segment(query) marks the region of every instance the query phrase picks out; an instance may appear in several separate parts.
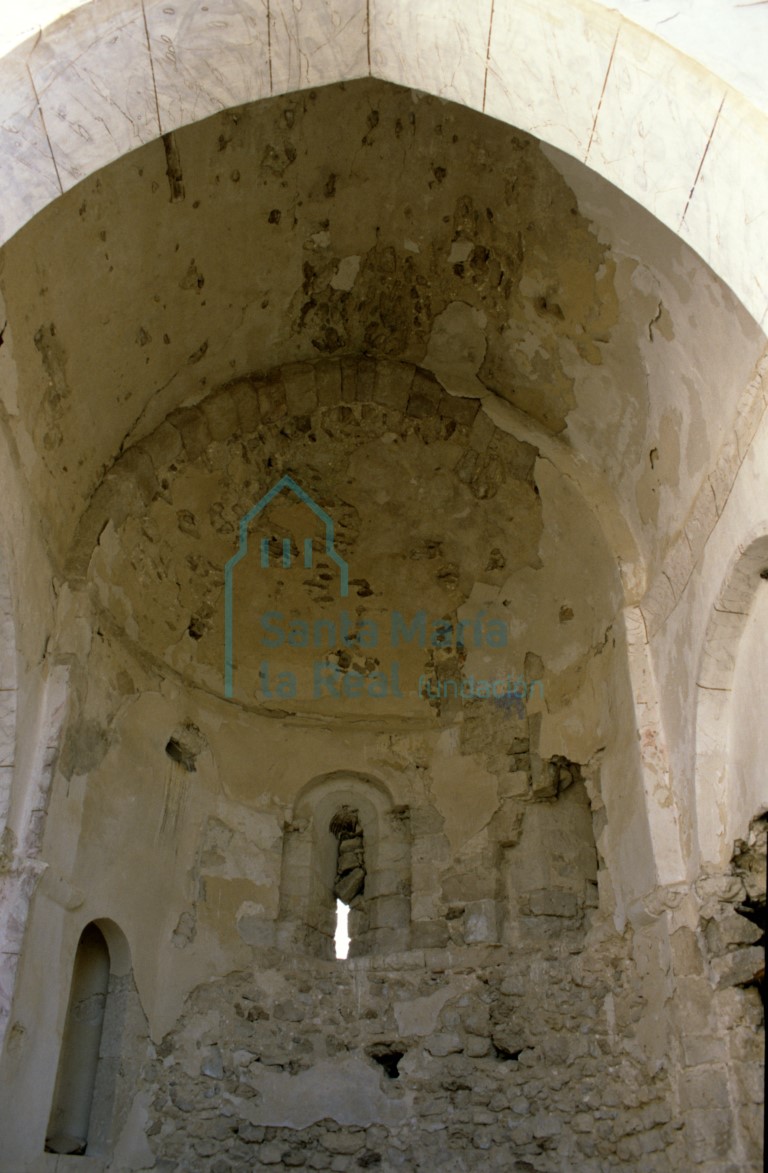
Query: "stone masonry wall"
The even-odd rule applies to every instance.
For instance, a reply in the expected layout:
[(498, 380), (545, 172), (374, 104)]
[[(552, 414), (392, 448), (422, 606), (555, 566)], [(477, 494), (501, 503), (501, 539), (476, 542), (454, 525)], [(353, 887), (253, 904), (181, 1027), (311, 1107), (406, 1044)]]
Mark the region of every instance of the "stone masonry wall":
[(154, 1089), (149, 1132), (158, 1170), (205, 1170), (214, 1173), (267, 1167), (348, 1171), (367, 1168), (387, 1170), (578, 1170), (589, 1173), (611, 1168), (662, 1171), (682, 1168), (680, 1126), (671, 1107), (668, 1072), (651, 1073), (637, 1050), (633, 1029), (641, 999), (631, 959), (632, 937), (609, 936), (583, 952), (581, 933), (564, 931), (546, 947), (524, 954), (488, 947), (420, 951), (337, 963), (265, 954), (257, 968), (196, 989), (176, 1029), (164, 1039), (144, 1078)]
[[(691, 1168), (728, 1173), (759, 1169), (763, 1014), (758, 993), (764, 890), (765, 825), (759, 820), (748, 842), (738, 844), (730, 873), (700, 877), (691, 892), (666, 894), (668, 904), (698, 898), (701, 917), (696, 931), (678, 927), (670, 936), (670, 966), (647, 972), (653, 939), (665, 916), (649, 929), (619, 931), (596, 910), (567, 908), (568, 900), (519, 895), (514, 946), (463, 944), (461, 915), (448, 911), (451, 945), (331, 961), (264, 948), (251, 967), (197, 987), (144, 1069), (141, 1087), (151, 1096), (148, 1136), (158, 1170), (231, 1171), (265, 1167), (328, 1170), (530, 1170), (593, 1173), (620, 1167), (655, 1173)], [(667, 1023), (662, 1057), (648, 1045), (649, 1029)], [(529, 833), (521, 839), (531, 863), (541, 844)], [(563, 813), (563, 795), (546, 805)]]

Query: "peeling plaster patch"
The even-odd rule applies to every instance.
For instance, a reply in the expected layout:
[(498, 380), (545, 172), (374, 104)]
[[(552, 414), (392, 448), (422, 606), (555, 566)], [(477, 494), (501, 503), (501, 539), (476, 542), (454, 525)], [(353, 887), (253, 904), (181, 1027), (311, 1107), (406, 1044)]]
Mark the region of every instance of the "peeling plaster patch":
[(366, 1126), (375, 1123), (396, 1125), (405, 1119), (411, 1108), (409, 1098), (393, 1100), (382, 1092), (380, 1074), (366, 1063), (355, 1057), (333, 1062), (318, 1062), (312, 1070), (293, 1075), (286, 1073), (260, 1072), (254, 1082), (261, 1099), (257, 1106), (246, 1106), (251, 1123), (278, 1127), (305, 1128), (320, 1120), (331, 1118), (343, 1125)]
[(108, 733), (97, 720), (87, 719), (69, 726), (62, 752), (59, 767), (64, 776), (70, 778), (74, 774), (85, 775), (97, 767), (106, 755), (110, 742)]
[(70, 393), (66, 372), (66, 353), (57, 334), (56, 326), (51, 322), (37, 330), (34, 336), (34, 345), (39, 352), (48, 382), (47, 405), (53, 413), (60, 407), (62, 401), (68, 398)]
[(355, 280), (360, 269), (361, 257), (358, 255), (354, 255), (343, 258), (339, 263), (336, 274), (331, 280), (330, 284), (333, 289), (344, 291), (349, 291), (353, 288)]
[(150, 1104), (153, 1096), (149, 1092), (141, 1091), (134, 1098), (126, 1121), (115, 1144), (112, 1159), (113, 1166), (127, 1171), (151, 1168), (155, 1165), (155, 1156), (146, 1135), (150, 1119)]
[(177, 925), (172, 934), (171, 939), (172, 943), (176, 948), (183, 949), (193, 942), (195, 938), (197, 929), (196, 914), (187, 910), (180, 915)]
[(678, 410), (673, 409), (664, 413), (657, 430), (658, 444), (650, 449), (649, 460), (637, 484), (636, 496), (639, 514), (645, 524), (656, 524), (659, 518), (662, 505), (662, 494), (665, 489), (677, 490), (680, 476), (682, 416)]
[(461, 301), (450, 303), (444, 312), (435, 318), (429, 340), (427, 354), (422, 365), (436, 375), (445, 389), (452, 393), (475, 397), (481, 397), (487, 394), (487, 389), (476, 376), (485, 358), (487, 343), (485, 330), (487, 322), (486, 314)]
[(437, 808), (444, 819), (444, 829), (453, 851), (457, 851), (462, 843), (473, 835), (480, 834), (493, 816), (498, 804), (497, 789), (497, 779), (492, 773), (484, 771), (480, 764), (475, 762), (472, 772), (472, 799), (471, 810), (467, 805), (467, 759), (464, 755), (448, 757), (440, 762), (440, 786), (434, 800)]
[(446, 1003), (456, 996), (464, 989), (465, 983), (448, 983), (431, 995), (394, 1003), (393, 1008), (399, 1033), (402, 1037), (417, 1036), (427, 1036), (437, 1029), (439, 1015)]
[(235, 913), (235, 921), (238, 934), (247, 944), (258, 945), (270, 911), (263, 904), (253, 901), (243, 901)]
[(449, 264), (453, 265), (467, 261), (473, 252), (473, 242), (466, 240), (453, 241), (448, 260)]
[(321, 250), (330, 247), (331, 241), (330, 233), (327, 231), (322, 231), (311, 236), (305, 243), (304, 248), (311, 250)]
[(237, 830), (215, 817), (209, 818), (202, 839), (200, 851), (200, 871), (207, 876), (228, 879), (244, 878), (253, 884), (268, 887), (274, 878), (269, 866), (265, 861), (266, 854), (275, 844), (275, 821), (273, 816), (259, 816), (252, 812), (240, 813), (240, 821), (244, 826)]

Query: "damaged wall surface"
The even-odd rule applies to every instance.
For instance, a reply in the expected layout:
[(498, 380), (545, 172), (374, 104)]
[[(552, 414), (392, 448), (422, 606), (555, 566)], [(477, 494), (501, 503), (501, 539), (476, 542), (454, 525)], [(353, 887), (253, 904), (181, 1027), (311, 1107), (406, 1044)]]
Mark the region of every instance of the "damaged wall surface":
[[(0, 812), (2, 816), (0, 1168), (15, 1173), (60, 1169), (236, 1171), (260, 1167), (356, 1170), (758, 1170), (762, 1073), (761, 943), (764, 926), (766, 787), (762, 770), (766, 565), (764, 332), (733, 291), (662, 223), (572, 157), (463, 106), (368, 77), (223, 109), (123, 154), (42, 209), (0, 252), (4, 324), (0, 360), (3, 511)], [(349, 906), (350, 958), (334, 956), (338, 900)]]

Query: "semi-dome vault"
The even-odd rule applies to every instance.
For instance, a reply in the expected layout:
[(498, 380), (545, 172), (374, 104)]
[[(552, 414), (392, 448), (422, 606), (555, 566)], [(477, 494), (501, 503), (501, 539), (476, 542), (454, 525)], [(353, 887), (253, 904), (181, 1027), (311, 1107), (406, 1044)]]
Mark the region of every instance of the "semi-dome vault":
[[(97, 0), (6, 57), (5, 244), (0, 252), (4, 754), (0, 1118), (9, 1173), (90, 1158), (102, 1169), (300, 1167), (591, 1170), (759, 1167), (755, 1117), (765, 786), (757, 772), (766, 518), (761, 217), (749, 184), (723, 199), (726, 147), (766, 151), (759, 104), (600, 4), (478, 5), (459, 17), (416, 4), (410, 29), (398, 4), (120, 5)], [(653, 135), (629, 100), (651, 75), (668, 112)], [(333, 959), (336, 899), (350, 905), (351, 960)], [(531, 49), (517, 73), (504, 63), (524, 31)]]

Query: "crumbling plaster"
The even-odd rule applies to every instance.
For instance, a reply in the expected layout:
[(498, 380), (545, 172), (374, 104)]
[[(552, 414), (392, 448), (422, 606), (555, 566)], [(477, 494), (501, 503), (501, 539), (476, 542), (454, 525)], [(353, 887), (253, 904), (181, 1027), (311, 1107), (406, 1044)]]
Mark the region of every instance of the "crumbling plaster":
[[(539, 485), (511, 477), (518, 490), (517, 524), (504, 538), (485, 537), (481, 495), (472, 522), (461, 523), (468, 551), (474, 535), (502, 541), (508, 571), (487, 573), (484, 548), (476, 572), (484, 587), (479, 595), (469, 573), (472, 558), (462, 558), (462, 575), (456, 585), (441, 586), (453, 533), (450, 515), (430, 519), (431, 544), (439, 555), (425, 558), (416, 532), (403, 553), (396, 546), (404, 504), (397, 505), (401, 464), (387, 465), (371, 456), (379, 512), (370, 516), (367, 536), (345, 546), (353, 581), (364, 572), (350, 606), (358, 617), (431, 607), (436, 615), (471, 610), (480, 605), (512, 625), (509, 645), (496, 651), (468, 643), (464, 673), (525, 677), (535, 656), (543, 690), (517, 709), (478, 699), (469, 709), (452, 699), (438, 705), (419, 695), (420, 673), (436, 680), (462, 672), (455, 644), (435, 664), (430, 650), (406, 647), (399, 658), (403, 697), (316, 701), (307, 682), (291, 700), (265, 697), (256, 669), (266, 654), (276, 669), (295, 667), (308, 655), (267, 652), (258, 643), (257, 615), (278, 606), (293, 614), (338, 613), (338, 599), (321, 607), (301, 570), (247, 579), (255, 614), (252, 628), (241, 628), (237, 652), (239, 672), (253, 664), (251, 675), (236, 676), (236, 707), (223, 699), (221, 677), (223, 638), (220, 572), (213, 583), (210, 629), (192, 639), (187, 617), (170, 635), (170, 651), (153, 636), (165, 623), (134, 639), (125, 615), (98, 611), (103, 560), (100, 542), (91, 564), (97, 606), (93, 644), (74, 682), (71, 719), (58, 764), (67, 780), (50, 813), (50, 826), (80, 826), (79, 844), (54, 831), (45, 850), (53, 873), (65, 873), (75, 888), (86, 893), (91, 875), (104, 875), (97, 896), (121, 923), (135, 926), (156, 944), (134, 960), (141, 989), (152, 988), (172, 1020), (180, 997), (220, 960), (224, 973), (233, 961), (216, 941), (228, 919), (235, 959), (247, 957), (235, 928), (239, 918), (274, 920), (280, 875), (278, 848), (284, 811), (308, 776), (340, 766), (364, 771), (377, 766), (398, 804), (411, 803), (417, 778), (445, 821), (446, 865), (486, 831), (496, 809), (526, 793), (525, 774), (505, 793), (498, 778), (511, 768), (509, 736), (526, 707), (535, 723), (536, 753), (543, 759), (559, 754), (584, 763), (608, 744), (607, 761), (613, 761), (614, 726), (605, 695), (622, 696), (631, 711), (631, 693), (612, 645), (611, 624), (620, 597), (616, 575), (596, 525), (569, 484), (544, 465)], [(276, 437), (262, 425), (247, 440), (249, 460), (243, 464), (241, 432), (218, 444), (210, 443), (186, 465), (180, 452), (162, 504), (182, 542), (190, 514), (168, 506), (190, 504), (189, 479), (226, 466), (235, 497), (240, 475), (272, 478), (288, 467), (325, 502), (329, 491), (316, 469), (335, 468), (333, 428), (343, 410), (356, 445), (371, 441), (370, 422), (379, 428), (373, 364), (347, 363), (345, 369), (354, 410), (334, 403), (317, 412), (317, 444), (304, 446)], [(162, 580), (173, 590), (173, 576), (140, 578), (131, 586), (132, 568), (142, 575), (152, 555), (151, 527), (137, 486), (122, 527), (101, 535), (116, 552), (109, 570), (138, 608), (151, 596), (156, 607), (135, 612), (144, 624), (163, 614)], [(188, 872), (198, 852), (198, 828), (212, 818), (241, 823), (254, 803), (272, 831), (245, 831), (248, 844), (271, 848), (271, 861), (250, 872), (233, 840), (225, 844), (234, 874), (212, 869), (201, 897)], [(196, 942), (182, 971), (156, 963), (190, 900), (202, 901)], [(141, 871), (146, 883), (124, 890), (122, 870), (110, 867), (113, 826), (154, 861)], [(618, 761), (608, 799), (620, 840), (623, 818), (644, 817), (642, 801)], [(194, 776), (164, 752), (170, 733), (187, 723), (206, 734)], [(641, 892), (654, 882), (651, 852), (638, 854), (638, 877), (625, 868), (623, 883)], [(383, 389), (407, 395), (414, 374), (387, 364)], [(317, 388), (341, 388), (341, 364), (324, 362), (316, 370)], [(267, 388), (307, 389), (306, 370), (289, 367)], [(190, 613), (199, 613), (210, 583), (190, 577)], [(389, 580), (376, 571), (378, 549), (404, 564)], [(202, 528), (197, 540), (215, 564), (214, 536)], [(151, 901), (158, 876), (168, 899), (163, 906)], [(367, 508), (351, 480), (346, 491), (348, 502)], [(466, 815), (467, 769), (472, 774), (473, 813)], [(416, 442), (425, 417), (411, 419), (410, 439)], [(418, 448), (415, 456), (427, 491), (430, 483)], [(534, 546), (523, 523), (527, 510), (533, 524)], [(589, 575), (576, 562), (589, 549)], [(561, 614), (565, 597), (573, 599), (572, 616)], [(258, 398), (258, 386), (248, 385), (246, 403)], [(533, 470), (526, 456), (519, 475), (530, 477)], [(133, 528), (131, 517), (144, 517), (143, 533)], [(436, 861), (428, 852), (424, 865), (433, 875)], [(385, 668), (391, 652), (376, 648)], [(398, 507), (385, 511), (387, 494)], [(402, 417), (390, 409), (389, 426)], [(125, 786), (115, 783), (129, 768)]]
[[(620, 194), (607, 190), (560, 154), (547, 164), (535, 144), (492, 123), (473, 135), (472, 113), (363, 81), (352, 91), (360, 121), (360, 139), (346, 134), (347, 91), (327, 89), (220, 116), (177, 135), (174, 157), (186, 172), (184, 200), (169, 200), (168, 160), (157, 142), (66, 197), (10, 243), (3, 256), (8, 321), (2, 353), (7, 416), (18, 454), (13, 462), (36, 499), (42, 529), (59, 573), (81, 575), (108, 514), (135, 481), (146, 500), (162, 462), (228, 428), (223, 391), (202, 416), (182, 412), (170, 428), (163, 420), (178, 402), (194, 402), (236, 374), (266, 376), (280, 354), (292, 361), (357, 350), (420, 363), (457, 395), (456, 412), (482, 402), (480, 417), (519, 437), (575, 484), (598, 516), (632, 602), (649, 582), (673, 593), (660, 606), (671, 608), (720, 511), (764, 400), (760, 378), (748, 380), (763, 343), (730, 296), (692, 256)], [(546, 617), (538, 591), (521, 576), (515, 584), (519, 609)], [(729, 415), (721, 409), (726, 384), (741, 437), (729, 446)], [(219, 524), (224, 531), (248, 505), (246, 486)], [(89, 276), (75, 298), (64, 276), (75, 263)], [(361, 194), (373, 182), (392, 194), (376, 205)], [(642, 603), (645, 631), (654, 634), (653, 594)], [(63, 639), (74, 648), (82, 643), (83, 616)], [(403, 135), (410, 136), (399, 170), (389, 162)], [(535, 641), (562, 640), (563, 624), (553, 624)], [(209, 560), (215, 588), (227, 551)], [(101, 410), (105, 383), (115, 388), (112, 411)], [(148, 306), (141, 295), (148, 272), (156, 289)], [(480, 186), (466, 197), (461, 180), (468, 171)], [(82, 507), (106, 469), (107, 475), (86, 514)], [(682, 868), (673, 842), (667, 878)], [(47, 625), (37, 617), (22, 628), (39, 633)], [(740, 327), (723, 338), (723, 315)], [(683, 834), (690, 840), (691, 814), (683, 814)], [(302, 391), (297, 367), (294, 403), (301, 404)], [(60, 220), (74, 225), (71, 234), (52, 227)], [(322, 165), (315, 145), (323, 123)], [(517, 351), (508, 345), (525, 324)], [(386, 292), (371, 299), (372, 281)], [(410, 182), (414, 199), (401, 202)], [(216, 614), (215, 592), (205, 605)]]
[(291, 0), (249, 4), (237, 8), (99, 0), (77, 8), (4, 57), (3, 124), (8, 150), (4, 179), (3, 238), (7, 238), (52, 199), (127, 150), (218, 110), (283, 92), (366, 76), (417, 87), (508, 121), (583, 160), (686, 238), (737, 292), (759, 323), (765, 319), (766, 302), (760, 281), (766, 246), (758, 194), (765, 157), (765, 90), (756, 50), (763, 13), (707, 6), (706, 20), (677, 8), (673, 14), (627, 0), (626, 14), (586, 0), (537, 0), (536, 4), (495, 5), (487, 0), (467, 11), (457, 2), (437, 7), (429, 0), (405, 6), (400, 0), (322, 0), (300, 5)]
[[(451, 1084), (441, 1111), (459, 1114), (451, 1145), (486, 1152), (513, 1142), (546, 1169), (616, 1159), (658, 1169), (748, 1167), (756, 1151), (755, 937), (732, 909), (744, 897), (739, 861), (760, 842), (761, 780), (745, 772), (764, 604), (757, 594), (765, 521), (759, 505), (765, 409), (761, 370), (754, 374), (765, 339), (726, 287), (680, 242), (556, 150), (437, 100), (367, 81), (242, 107), (154, 142), (63, 196), (6, 247), (2, 273), (7, 322), (0, 351), (8, 457), (3, 508), (14, 530), (21, 721), (6, 841), (12, 891), (2, 978), (4, 1016), (18, 977), (6, 1055), (4, 1118), (34, 1121), (11, 1155), (19, 1168), (50, 1168), (39, 1154), (66, 1010), (66, 981), (53, 994), (34, 975), (67, 972), (85, 922), (115, 918), (129, 941), (139, 999), (125, 1070), (144, 1071), (133, 1107), (124, 1085), (113, 1168), (149, 1167), (154, 1153), (207, 1168), (226, 1143), (245, 1168), (256, 1144), (264, 1163), (296, 1163), (291, 1132), (263, 1135), (259, 1128), (312, 1124), (299, 1146), (340, 1169), (387, 1139), (375, 1131), (374, 1115), (396, 1133), (390, 1166), (447, 1158), (424, 1124), (433, 1095), (411, 1101), (412, 1089), (439, 1077)], [(367, 561), (355, 603), (398, 604), (398, 574), (373, 578), (396, 527), (417, 528), (428, 502), (409, 500), (404, 478), (415, 463), (441, 503), (440, 524), (471, 505), (461, 530), (473, 558), (449, 557), (452, 535), (412, 545), (409, 587), (426, 593), (439, 612), (483, 605), (511, 615), (512, 647), (501, 664), (542, 676), (544, 695), (525, 706), (431, 705), (412, 687), (400, 708), (361, 703), (337, 721), (329, 707), (267, 704), (246, 640), (235, 705), (221, 697), (221, 563), (243, 512), (274, 469), (309, 478), (333, 508), (332, 476), (344, 475), (350, 507), (349, 555)], [(337, 1030), (338, 998), (319, 1008), (309, 1049), (283, 1033), (311, 982), (324, 979), (312, 958), (288, 964), (279, 946), (282, 843), (308, 781), (343, 769), (352, 777), (377, 777), (397, 808), (410, 808), (412, 884), (409, 917), (395, 913), (414, 950), (369, 963), (407, 985), (396, 1027), (406, 1035), (416, 1022), (426, 969), (492, 988), (494, 1009), (511, 1029), (534, 1013), (527, 993), (596, 967), (586, 1009), (558, 993), (564, 1023), (548, 1021), (536, 1037), (554, 1083), (536, 1071), (519, 1114), (491, 1085), (500, 1078), (483, 1071), (472, 1119), (460, 1118), (493, 1034), (465, 1023), (466, 1004), (440, 1006), (446, 1017), (412, 1033), (433, 1037), (404, 1066), (407, 1099), (420, 1121), (413, 1135), (400, 1134), (386, 1084), (374, 1087), (371, 1053), (325, 1059), (320, 1040)], [(649, 1111), (602, 1128), (599, 1144), (563, 1134), (558, 1070), (586, 1057), (551, 1035), (593, 1022), (623, 1090), (596, 1095), (576, 1132), (591, 1131), (609, 1097)], [(253, 969), (270, 988), (264, 1028), (296, 1074), (312, 1052), (312, 1086), (328, 1078), (328, 1099), (278, 1121), (285, 1071), (263, 1072), (265, 1038), (245, 1038), (247, 1057), (226, 1048), (242, 1027), (231, 1018), (232, 992)], [(698, 668), (721, 636), (711, 625), (744, 547), (750, 574), (728, 642), (738, 704), (695, 732)], [(63, 25), (38, 56), (48, 101), (65, 90), (55, 53), (75, 25)], [(203, 1102), (221, 1094), (241, 1140), (208, 1123)], [(351, 1080), (370, 1086), (365, 1111), (341, 1118)], [(349, 967), (356, 1000), (372, 998), (365, 957)], [(728, 775), (708, 774), (703, 734), (729, 759)], [(164, 1072), (180, 1061), (191, 1086), (171, 1092)], [(372, 1013), (371, 1048), (393, 1031)], [(178, 561), (206, 552), (182, 586)], [(391, 504), (380, 533), (367, 537), (377, 507)], [(606, 967), (622, 971), (618, 989), (604, 989)], [(399, 220), (404, 192), (413, 192), (407, 228)], [(221, 509), (210, 512), (212, 490), (227, 485)], [(19, 968), (28, 905), (41, 876)], [(594, 49), (615, 17), (600, 18)], [(405, 456), (379, 461), (383, 444)]]
[[(72, 193), (11, 242), (3, 259), (8, 321), (2, 353), (10, 397), (4, 400), (20, 457), (43, 520), (57, 516), (47, 538), (61, 561), (83, 504), (120, 452), (158, 425), (174, 406), (194, 400), (233, 375), (272, 368), (282, 362), (357, 351), (420, 363), (458, 394), (482, 396), (506, 428), (524, 431), (579, 484), (601, 516), (621, 560), (630, 594), (638, 596), (732, 427), (732, 416), (762, 349), (762, 338), (724, 288), (713, 282), (688, 251), (647, 219), (630, 216), (626, 199), (587, 191), (585, 221), (573, 196), (533, 142), (490, 122), (476, 135), (470, 112), (362, 81), (353, 90), (359, 133), (348, 133), (348, 95), (341, 89), (318, 91), (223, 115), (175, 136), (175, 157), (184, 174), (184, 199), (168, 201), (167, 159), (158, 141)], [(76, 264), (84, 279), (76, 299), (63, 277)], [(740, 326), (725, 338), (717, 327), (725, 315)], [(101, 410), (105, 383), (113, 389), (112, 410)], [(73, 224), (72, 232), (56, 230), (50, 217)], [(376, 202), (365, 197), (373, 183), (382, 194)], [(721, 411), (725, 386), (731, 408)], [(468, 171), (476, 187), (465, 191)]]

